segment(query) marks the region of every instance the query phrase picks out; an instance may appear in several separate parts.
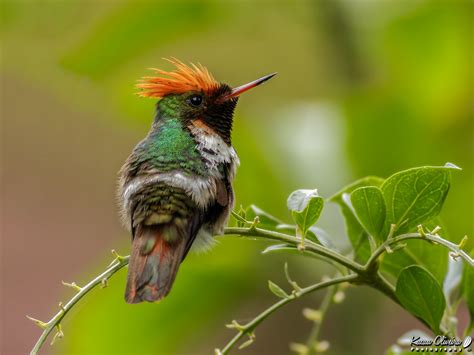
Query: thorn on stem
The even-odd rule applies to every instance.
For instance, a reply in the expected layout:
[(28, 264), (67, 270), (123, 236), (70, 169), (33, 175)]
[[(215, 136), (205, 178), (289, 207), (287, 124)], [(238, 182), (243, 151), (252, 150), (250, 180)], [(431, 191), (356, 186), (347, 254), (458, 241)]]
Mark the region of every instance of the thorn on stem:
[(417, 226), (417, 230), (421, 237), (426, 237), (426, 234), (422, 225), (421, 224)]
[(62, 281), (61, 281), (64, 286), (72, 288), (79, 292), (83, 289), (74, 282), (70, 283), (69, 283)]
[(124, 260), (124, 257), (117, 253), (115, 249), (112, 249), (111, 252), (115, 259), (114, 262), (115, 260), (120, 262)]
[(387, 240), (388, 240), (392, 239), (394, 234), (397, 227), (397, 225), (395, 224), (391, 224), (388, 236), (387, 235)]
[(250, 230), (255, 230), (257, 225), (261, 222), (260, 221), (259, 216), (256, 216), (252, 222), (252, 223), (249, 227)]
[(60, 324), (56, 325), (57, 331), (53, 337), (51, 342), (50, 345), (53, 345), (57, 340), (62, 338), (64, 337), (64, 333), (63, 332)]
[(436, 235), (437, 235), (437, 234), (441, 229), (441, 227), (440, 226), (436, 226), (431, 232), (431, 234)]
[(466, 234), (462, 239), (458, 245), (459, 249), (463, 249), (466, 244), (467, 244), (468, 240), (468, 236)]
[(226, 327), (230, 329), (236, 329), (241, 332), (243, 332), (245, 331), (245, 327), (237, 322), (236, 320), (232, 320), (231, 324), (227, 324)]
[(60, 303), (58, 305), (61, 311), (64, 312), (66, 311), (62, 302), (58, 302)]
[(36, 325), (42, 329), (46, 329), (48, 325), (48, 323), (46, 323), (40, 320), (34, 318), (27, 315), (26, 316), (27, 318), (36, 324)]
[(298, 297), (297, 293), (301, 291), (301, 287), (294, 281), (292, 279), (290, 276), (288, 267), (288, 263), (285, 263), (284, 266), (284, 272), (287, 280), (289, 284), (293, 287), (294, 291), (291, 293), (293, 294), (297, 297)]
[(248, 333), (249, 339), (240, 345), (238, 349), (240, 350), (249, 346), (254, 342), (255, 338), (255, 337), (254, 333)]
[(108, 280), (107, 278), (103, 278), (101, 281), (101, 288), (104, 288), (108, 286)]

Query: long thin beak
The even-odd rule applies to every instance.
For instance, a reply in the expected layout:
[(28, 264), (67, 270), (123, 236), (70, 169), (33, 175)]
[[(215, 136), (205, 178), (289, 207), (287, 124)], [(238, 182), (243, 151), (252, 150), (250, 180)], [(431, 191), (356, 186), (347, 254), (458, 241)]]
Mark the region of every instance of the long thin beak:
[(224, 98), (228, 99), (239, 96), (243, 93), (255, 87), (260, 85), (269, 80), (277, 74), (276, 72), (271, 74), (270, 74), (260, 78), (251, 82), (232, 89), (231, 93)]

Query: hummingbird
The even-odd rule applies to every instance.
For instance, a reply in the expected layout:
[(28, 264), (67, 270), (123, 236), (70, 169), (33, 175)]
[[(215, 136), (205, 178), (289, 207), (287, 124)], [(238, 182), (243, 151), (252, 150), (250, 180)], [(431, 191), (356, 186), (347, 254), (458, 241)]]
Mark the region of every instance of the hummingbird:
[(227, 84), (216, 81), (206, 68), (200, 64), (187, 65), (175, 58), (167, 59), (175, 68), (171, 71), (152, 69), (157, 76), (146, 76), (138, 84), (139, 96), (158, 99), (154, 120), (146, 137), (138, 143), (120, 170), (118, 195), (123, 223), (131, 231), (132, 243), (125, 294), (126, 303), (152, 302), (159, 301), (169, 293), (180, 265), (190, 250), (208, 250), (214, 243), (213, 236), (222, 233), (234, 205), (233, 181), (240, 162), (237, 154), (231, 143), (231, 135), (234, 111), (240, 95), (272, 78), (276, 73), (267, 75), (241, 86), (233, 88)]

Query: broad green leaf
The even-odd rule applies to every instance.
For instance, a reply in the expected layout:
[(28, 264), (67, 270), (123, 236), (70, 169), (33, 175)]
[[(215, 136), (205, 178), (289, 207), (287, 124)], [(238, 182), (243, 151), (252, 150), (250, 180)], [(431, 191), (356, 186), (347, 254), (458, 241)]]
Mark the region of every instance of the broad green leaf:
[(356, 181), (346, 186), (330, 197), (329, 196), (328, 201), (337, 203), (341, 200), (344, 193), (350, 193), (356, 189), (360, 187), (369, 186), (374, 186), (379, 187), (383, 184), (384, 180), (383, 178), (375, 176), (367, 176)]
[(318, 195), (317, 190), (295, 190), (289, 197), (287, 203), (288, 208), (291, 212), (294, 221), (298, 226), (301, 231), (303, 236), (305, 236), (310, 227), (314, 225), (318, 220), (324, 205), (324, 200)]
[(379, 245), (383, 242), (385, 238), (382, 233), (386, 214), (385, 202), (381, 191), (378, 187), (372, 186), (367, 186), (365, 187), (361, 187), (356, 189), (351, 193), (350, 198), (358, 220), (368, 233), (374, 237)]
[(288, 298), (289, 296), (284, 290), (277, 285), (271, 281), (269, 279), (268, 284), (270, 291), (278, 297), (281, 298)]
[(265, 211), (254, 205), (251, 205), (247, 208), (246, 213), (246, 218), (248, 221), (252, 221), (255, 217), (259, 216), (259, 227), (265, 228), (268, 229), (275, 229), (276, 226), (283, 223), (283, 222), (269, 213)]
[(347, 186), (329, 198), (329, 201), (337, 203), (341, 207), (341, 212), (345, 220), (346, 233), (354, 251), (354, 257), (361, 262), (366, 262), (370, 255), (370, 246), (367, 232), (365, 230), (360, 224), (353, 212), (352, 208), (347, 203), (348, 198), (342, 198), (361, 186), (381, 186), (384, 180), (382, 178), (374, 176), (370, 176), (361, 179)]
[(450, 187), (450, 169), (456, 168), (451, 164), (441, 167), (424, 167), (414, 168), (396, 173), (388, 178), (383, 184), (381, 188), (384, 196), (387, 211), (386, 226), (387, 231), (391, 224), (396, 224), (398, 233), (403, 233), (415, 229), (418, 225), (430, 220), (439, 214)]
[(414, 265), (403, 269), (398, 278), (395, 292), (398, 299), (404, 308), (414, 315), (424, 320), (434, 332), (440, 332), (439, 326), (444, 312), (446, 302), (441, 287), (435, 278), (425, 268)]

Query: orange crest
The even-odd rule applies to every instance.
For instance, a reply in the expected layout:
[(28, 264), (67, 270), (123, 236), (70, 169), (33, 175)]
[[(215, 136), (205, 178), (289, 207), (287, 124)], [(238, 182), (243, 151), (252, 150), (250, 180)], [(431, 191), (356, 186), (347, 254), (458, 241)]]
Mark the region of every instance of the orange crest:
[(169, 94), (179, 94), (190, 91), (202, 91), (208, 94), (219, 87), (219, 84), (213, 77), (205, 67), (200, 64), (188, 66), (182, 62), (175, 58), (168, 59), (164, 59), (175, 65), (176, 70), (167, 72), (163, 70), (152, 68), (151, 69), (161, 76), (152, 77), (150, 76), (144, 77), (136, 87), (142, 89), (138, 94), (139, 96), (146, 97), (161, 98)]

